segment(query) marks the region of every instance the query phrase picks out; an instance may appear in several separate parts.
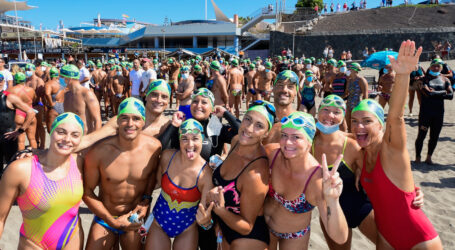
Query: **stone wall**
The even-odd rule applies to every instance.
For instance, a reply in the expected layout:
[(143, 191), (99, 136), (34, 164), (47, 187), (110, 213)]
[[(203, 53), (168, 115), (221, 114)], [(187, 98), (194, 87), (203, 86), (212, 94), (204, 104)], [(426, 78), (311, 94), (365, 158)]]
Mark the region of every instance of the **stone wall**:
[[(294, 55), (301, 57), (302, 53), (307, 57), (313, 56), (318, 58), (322, 57), (322, 53), (326, 45), (331, 45), (335, 52), (335, 58), (340, 58), (341, 52), (350, 50), (353, 55), (353, 60), (359, 60), (363, 59), (362, 52), (366, 46), (369, 48), (373, 47), (378, 51), (388, 48), (398, 51), (400, 45), (403, 40), (411, 39), (415, 41), (417, 46), (423, 46), (424, 51), (426, 51), (421, 59), (426, 61), (434, 48), (434, 44), (440, 41), (443, 42), (447, 40), (453, 45), (455, 44), (455, 28), (447, 28), (445, 29), (438, 29), (437, 31), (427, 30), (423, 33), (421, 29), (416, 29), (415, 32), (408, 32), (413, 30), (391, 32), (390, 30), (386, 32), (375, 31), (362, 34), (336, 35), (295, 35)], [(280, 55), (283, 48), (293, 48), (293, 34), (278, 32), (270, 32), (270, 56)]]

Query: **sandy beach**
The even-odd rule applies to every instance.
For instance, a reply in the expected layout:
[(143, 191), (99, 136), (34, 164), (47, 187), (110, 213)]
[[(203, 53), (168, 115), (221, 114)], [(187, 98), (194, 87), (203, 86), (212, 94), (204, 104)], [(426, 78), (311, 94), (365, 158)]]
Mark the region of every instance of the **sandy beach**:
[[(453, 101), (445, 101), (445, 111), (444, 124), (436, 150), (433, 156), (433, 160), (436, 164), (431, 166), (424, 163), (416, 164), (412, 162), (412, 167), (416, 186), (421, 187), (424, 193), (425, 200), (424, 211), (434, 225), (442, 240), (445, 249), (455, 249), (455, 133), (455, 106)], [(16, 249), (19, 241), (19, 230), (22, 222), (22, 218), (19, 209), (16, 205), (11, 208), (0, 242), (0, 249), (7, 250)], [(418, 114), (419, 106), (416, 97), (414, 105), (414, 116), (410, 117), (408, 109), (406, 107), (405, 115), (407, 135), (407, 144), (411, 159), (413, 161), (415, 157), (415, 150), (414, 143), (417, 135), (418, 123)], [(319, 225), (318, 213), (316, 208), (313, 214), (311, 238), (310, 243), (310, 249), (327, 249), (326, 243)], [(353, 232), (352, 249), (375, 249), (374, 245), (370, 242), (356, 229)], [(80, 214), (84, 231), (86, 238), (94, 215), (88, 209), (85, 204), (81, 204)], [(377, 75), (377, 70), (364, 70), (361, 75)], [(429, 135), (427, 135), (422, 153), (423, 160), (425, 159), (427, 148), (427, 144)], [(455, 70), (455, 60), (448, 61), (451, 68)], [(425, 68), (429, 67), (429, 62), (424, 62), (420, 64)], [(159, 190), (155, 190), (154, 195), (156, 198)], [(322, 101), (318, 97), (317, 102)]]

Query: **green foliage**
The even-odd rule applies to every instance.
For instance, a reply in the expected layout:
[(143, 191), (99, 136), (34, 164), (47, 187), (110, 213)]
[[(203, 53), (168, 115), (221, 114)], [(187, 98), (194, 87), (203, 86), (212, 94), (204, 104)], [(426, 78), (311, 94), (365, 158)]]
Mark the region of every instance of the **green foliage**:
[(253, 18), (250, 17), (245, 17), (247, 18), (243, 17), (240, 17), (239, 15), (239, 24), (243, 24), (242, 25), (247, 23), (248, 22)]
[(305, 7), (314, 8), (317, 4), (318, 6), (321, 11), (323, 7), (323, 0), (298, 0), (298, 1), (295, 6), (297, 8), (301, 7)]

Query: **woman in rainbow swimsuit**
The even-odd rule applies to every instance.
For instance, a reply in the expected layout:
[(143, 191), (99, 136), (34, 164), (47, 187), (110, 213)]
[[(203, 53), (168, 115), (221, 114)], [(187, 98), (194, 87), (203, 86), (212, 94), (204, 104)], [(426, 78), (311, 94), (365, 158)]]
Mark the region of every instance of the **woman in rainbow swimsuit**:
[(20, 231), (20, 237), (18, 249), (81, 249), (83, 245), (83, 233), (78, 213), (83, 193), (82, 173), (83, 159), (74, 153), (82, 139), (84, 125), (80, 117), (72, 113), (63, 113), (54, 120), (50, 134), (50, 145), (48, 149), (30, 157), (18, 160), (9, 165), (0, 182), (0, 237), (3, 232), (5, 222), (12, 205), (16, 200), (22, 214), (23, 222)]

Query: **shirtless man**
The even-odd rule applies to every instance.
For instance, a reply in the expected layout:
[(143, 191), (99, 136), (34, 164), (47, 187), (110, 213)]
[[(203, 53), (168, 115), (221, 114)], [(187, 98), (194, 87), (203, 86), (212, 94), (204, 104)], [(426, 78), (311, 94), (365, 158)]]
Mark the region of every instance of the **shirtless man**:
[[(136, 231), (141, 227), (141, 223), (132, 223), (127, 219), (133, 214), (138, 213), (138, 219), (145, 219), (152, 199), (151, 195), (156, 182), (156, 173), (161, 146), (158, 140), (140, 132), (145, 124), (145, 109), (141, 101), (135, 98), (128, 98), (121, 103), (118, 112), (118, 135), (101, 142), (91, 149), (85, 158), (84, 175), (84, 191), (83, 200), (95, 215), (88, 237), (86, 249), (118, 249), (117, 241), (123, 249), (142, 249), (141, 237)], [(94, 190), (99, 185), (99, 195), (95, 195)]]
[(384, 67), (383, 72), (384, 74), (379, 78), (378, 85), (378, 90), (380, 91), (379, 98), (379, 102), (384, 109), (387, 103), (388, 103), (391, 96), (392, 90), (395, 80), (395, 73), (392, 68), (390, 64), (389, 64)]
[(99, 102), (101, 103), (101, 99), (103, 96), (103, 94), (102, 87), (104, 83), (103, 82), (107, 79), (105, 79), (107, 75), (102, 69), (102, 64), (103, 63), (99, 62), (96, 64), (96, 68), (92, 73), (92, 78), (94, 82), (94, 92)]
[(257, 91), (256, 93), (257, 86), (257, 82), (254, 81), (254, 76), (257, 74), (255, 64), (251, 63), (250, 65), (249, 63), (249, 70), (246, 74), (245, 76), (247, 85), (246, 107), (247, 110), (251, 102), (257, 100)]
[(33, 101), (32, 107), (39, 112), (35, 115), (36, 121), (36, 130), (35, 137), (37, 140), (37, 144), (39, 149), (44, 149), (45, 145), (46, 134), (44, 128), (43, 123), (45, 112), (43, 102), (44, 101), (45, 85), (44, 81), (40, 78), (35, 70), (35, 65), (31, 64), (26, 64), (26, 73), (27, 79), (25, 85), (32, 88), (35, 92), (35, 97)]
[[(111, 82), (113, 77), (117, 74), (113, 64), (108, 63), (106, 66), (106, 76), (104, 81), (102, 81), (102, 85), (101, 86), (103, 94), (104, 103), (104, 107), (105, 117), (108, 118), (109, 116), (109, 109), (111, 106), (112, 91), (112, 87), (110, 83)], [(129, 91), (127, 87), (125, 91)], [(117, 112), (113, 110), (113, 113)], [(127, 85), (129, 86), (129, 82)]]
[(108, 88), (110, 91), (109, 95), (111, 98), (112, 111), (115, 116), (117, 113), (118, 107), (121, 102), (127, 97), (125, 97), (126, 91), (126, 86), (128, 83), (128, 79), (123, 76), (123, 71), (121, 67), (117, 65), (114, 68), (115, 75), (109, 78), (109, 82), (107, 84)]
[(240, 114), (240, 108), (242, 99), (244, 99), (243, 89), (244, 83), (243, 69), (239, 68), (239, 63), (237, 59), (233, 59), (231, 62), (231, 67), (228, 72), (227, 76), (227, 80), (229, 88), (229, 106), (230, 108), (234, 107), (236, 117), (239, 118)]
[[(274, 105), (276, 109), (276, 121), (280, 121), (283, 117), (288, 116), (293, 112), (296, 111), (293, 104), (295, 98), (298, 94), (298, 90), (299, 82), (298, 76), (292, 70), (286, 70), (277, 75), (277, 80), (275, 84), (273, 89), (274, 97)], [(276, 122), (272, 127), (267, 138), (263, 140), (263, 144), (274, 143), (279, 143), (281, 135), (281, 122)]]
[(64, 100), (65, 86), (66, 86), (64, 82), (60, 83), (59, 73), (58, 69), (54, 67), (50, 69), (50, 80), (45, 83), (45, 102), (47, 109), (46, 124), (47, 132), (50, 133), (52, 123), (56, 117), (64, 112), (64, 108), (63, 106)]
[(211, 65), (210, 63), (211, 76), (213, 83), (211, 90), (215, 98), (215, 105), (220, 105), (226, 107), (227, 107), (229, 97), (227, 91), (227, 84), (225, 78), (220, 74), (221, 64), (217, 61), (212, 61)]
[[(33, 100), (36, 99), (35, 92), (32, 88), (25, 85), (26, 77), (22, 72), (19, 72), (14, 75), (14, 81), (15, 85), (7, 90), (18, 97), (22, 100), (22, 102), (26, 103), (28, 107), (32, 107)], [(36, 136), (36, 119), (33, 119), (32, 121), (25, 131), (31, 148), (37, 149), (37, 144), (35, 136)], [(21, 110), (16, 109), (16, 114), (15, 119), (16, 127), (23, 127), (27, 117), (27, 113)], [(25, 150), (25, 134), (21, 133), (18, 137), (18, 150)]]
[(322, 91), (319, 92), (319, 97), (321, 97), (322, 93), (323, 91), (324, 93), (324, 98), (329, 95), (332, 94), (331, 84), (337, 73), (337, 69), (336, 67), (337, 61), (334, 59), (330, 59), (327, 63), (327, 71), (323, 79), (323, 87)]
[(191, 95), (194, 89), (195, 84), (194, 82), (194, 78), (190, 73), (189, 67), (184, 65), (181, 69), (181, 78), (175, 94), (177, 99), (180, 102), (179, 109), (177, 109), (185, 114), (185, 119), (189, 119), (193, 117), (192, 116), (190, 109), (190, 105), (192, 101), (191, 99)]
[(255, 81), (257, 81), (257, 87), (256, 91), (258, 94), (258, 99), (264, 99), (269, 102), (271, 94), (273, 82), (275, 81), (276, 76), (275, 72), (271, 71), (271, 70), (273, 66), (271, 62), (266, 62), (264, 66), (265, 66), (265, 69), (263, 70), (258, 69), (257, 73), (255, 77)]
[[(174, 94), (178, 87), (178, 78), (180, 71), (180, 65), (174, 58), (170, 58), (167, 62), (167, 64), (169, 75), (169, 83), (171, 87), (172, 91), (173, 95)], [(179, 106), (179, 101), (177, 97), (176, 100), (176, 106)], [(172, 95), (171, 97), (170, 104), (170, 108), (172, 108)]]
[(317, 66), (315, 61), (317, 60), (315, 59), (313, 59), (311, 63), (311, 72), (312, 70), (317, 80), (318, 78), (318, 81), (321, 77), (321, 73), (318, 66)]
[(101, 128), (101, 122), (100, 107), (95, 95), (91, 90), (80, 85), (79, 80), (79, 69), (75, 65), (69, 64), (71, 65), (65, 65), (60, 71), (60, 76), (64, 78), (65, 83), (68, 87), (68, 91), (65, 93), (64, 100), (64, 112), (72, 112), (80, 116), (83, 121), (85, 127), (84, 132), (85, 134), (90, 133), (100, 128)]

